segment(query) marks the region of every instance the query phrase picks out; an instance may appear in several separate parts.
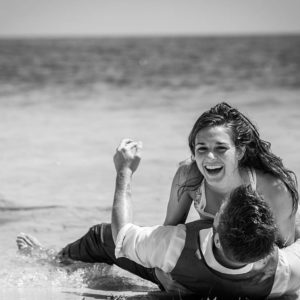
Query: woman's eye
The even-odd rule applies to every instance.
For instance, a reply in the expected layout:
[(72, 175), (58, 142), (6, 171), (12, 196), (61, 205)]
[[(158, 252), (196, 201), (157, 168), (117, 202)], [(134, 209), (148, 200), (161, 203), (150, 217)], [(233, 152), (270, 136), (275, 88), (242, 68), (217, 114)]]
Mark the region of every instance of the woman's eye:
[(226, 147), (218, 147), (217, 150), (222, 153), (227, 151), (229, 149)]
[(208, 149), (204, 147), (201, 147), (197, 148), (197, 151), (201, 153), (205, 152), (205, 151)]

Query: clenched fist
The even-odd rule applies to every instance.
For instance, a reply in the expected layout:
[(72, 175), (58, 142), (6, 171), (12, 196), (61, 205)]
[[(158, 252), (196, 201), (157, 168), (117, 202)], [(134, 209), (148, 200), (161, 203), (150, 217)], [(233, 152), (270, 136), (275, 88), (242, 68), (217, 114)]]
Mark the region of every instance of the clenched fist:
[(113, 159), (114, 161), (115, 167), (117, 172), (119, 172), (126, 169), (129, 169), (134, 173), (138, 167), (139, 163), (140, 163), (141, 157), (142, 142), (137, 142), (130, 139), (123, 139), (117, 149)]

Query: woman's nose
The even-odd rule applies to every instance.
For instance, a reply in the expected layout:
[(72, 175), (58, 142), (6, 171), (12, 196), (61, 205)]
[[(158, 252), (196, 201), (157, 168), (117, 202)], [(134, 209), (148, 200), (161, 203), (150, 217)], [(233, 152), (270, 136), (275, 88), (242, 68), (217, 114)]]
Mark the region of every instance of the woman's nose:
[(207, 157), (210, 159), (214, 159), (215, 157), (214, 153), (211, 151), (209, 153), (208, 151)]

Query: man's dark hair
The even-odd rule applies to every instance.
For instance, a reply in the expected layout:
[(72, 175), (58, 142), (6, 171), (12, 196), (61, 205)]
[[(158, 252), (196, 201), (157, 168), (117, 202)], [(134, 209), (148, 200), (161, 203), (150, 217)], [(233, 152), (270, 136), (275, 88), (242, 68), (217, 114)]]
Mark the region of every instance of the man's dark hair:
[(219, 233), (220, 242), (224, 250), (226, 256), (230, 259), (243, 263), (250, 263), (263, 258), (270, 254), (274, 249), (274, 245), (276, 237), (276, 227), (273, 214), (269, 206), (259, 194), (252, 190), (250, 186), (240, 186), (233, 191), (229, 199), (222, 208), (220, 215), (219, 224), (216, 231)]

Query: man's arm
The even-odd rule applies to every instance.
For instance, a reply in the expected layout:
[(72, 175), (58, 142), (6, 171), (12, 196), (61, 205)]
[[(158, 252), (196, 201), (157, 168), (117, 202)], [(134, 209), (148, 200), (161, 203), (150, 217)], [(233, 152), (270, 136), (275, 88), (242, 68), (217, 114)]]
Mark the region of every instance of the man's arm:
[(114, 157), (114, 162), (117, 173), (115, 191), (112, 212), (112, 236), (115, 243), (119, 232), (123, 226), (127, 224), (132, 222), (132, 212), (131, 189), (131, 181), (132, 175), (136, 170), (139, 164), (141, 159), (140, 154), (142, 147), (142, 142), (134, 142), (129, 139), (124, 139), (118, 148)]
[(140, 160), (141, 143), (137, 143), (130, 140), (123, 140), (118, 148), (114, 157), (114, 161), (117, 173), (116, 185), (112, 213), (112, 232), (114, 241), (116, 245), (116, 257), (126, 257), (146, 267), (157, 267), (169, 273), (173, 268), (184, 246), (186, 233), (184, 225), (174, 226), (160, 226), (142, 227), (132, 224), (131, 182), (132, 175), (138, 167)]

